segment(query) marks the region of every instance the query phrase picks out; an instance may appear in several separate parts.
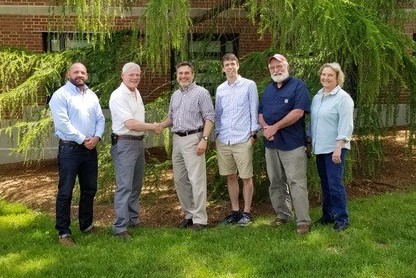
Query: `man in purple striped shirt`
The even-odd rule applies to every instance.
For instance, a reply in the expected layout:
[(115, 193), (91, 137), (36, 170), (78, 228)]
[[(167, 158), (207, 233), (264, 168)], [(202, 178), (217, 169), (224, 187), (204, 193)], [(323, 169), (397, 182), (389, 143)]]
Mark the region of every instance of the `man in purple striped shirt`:
[[(258, 123), (258, 98), (257, 87), (254, 81), (242, 77), (238, 74), (239, 64), (238, 58), (232, 53), (223, 55), (222, 62), (223, 71), (228, 79), (218, 87), (216, 92), (215, 107), (216, 111), (215, 120), (216, 124), (215, 128), (217, 155), (218, 163), (220, 174), (227, 177), (227, 183), (232, 209), (232, 213), (225, 218), (224, 223), (245, 226), (252, 222), (251, 207), (254, 188), (253, 181), (253, 167), (252, 163), (253, 155), (253, 147), (257, 138), (256, 134), (260, 127)], [(240, 211), (239, 198), (239, 192), (238, 175), (243, 181), (243, 190), (244, 206), (242, 211)]]
[(185, 218), (179, 227), (184, 228), (191, 228), (197, 230), (204, 228), (207, 224), (206, 202), (207, 194), (207, 186), (205, 152), (207, 147), (208, 141), (214, 122), (214, 110), (210, 94), (207, 90), (193, 82), (194, 78), (194, 72), (192, 64), (186, 61), (180, 63), (176, 66), (179, 89), (174, 92), (171, 98), (168, 113), (168, 117), (161, 123), (162, 127), (167, 127), (172, 126), (173, 140), (172, 159), (174, 179), (175, 186), (181, 206), (185, 214)]

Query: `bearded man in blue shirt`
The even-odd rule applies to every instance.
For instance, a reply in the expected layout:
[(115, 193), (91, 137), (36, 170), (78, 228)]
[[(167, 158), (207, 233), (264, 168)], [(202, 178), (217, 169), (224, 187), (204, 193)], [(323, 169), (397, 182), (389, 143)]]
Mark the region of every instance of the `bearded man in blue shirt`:
[(71, 236), (70, 218), (72, 195), (77, 175), (78, 177), (80, 189), (79, 214), (79, 227), (82, 232), (87, 233), (93, 229), (93, 203), (97, 188), (98, 163), (96, 146), (102, 137), (104, 130), (105, 120), (96, 94), (87, 87), (85, 83), (88, 78), (87, 68), (82, 63), (74, 63), (67, 72), (67, 83), (54, 93), (49, 103), (53, 118), (55, 129), (55, 134), (59, 139), (58, 161), (59, 171), (59, 179), (58, 192), (56, 200), (56, 228), (59, 233), (59, 243), (66, 246), (74, 246), (75, 242)]
[(289, 219), (293, 217), (292, 206), (296, 215), (297, 234), (309, 234), (311, 220), (309, 216), (309, 207), (306, 170), (307, 164), (307, 156), (305, 152), (306, 135), (305, 130), (305, 113), (309, 112), (310, 106), (309, 92), (304, 82), (289, 75), (289, 65), (286, 58), (280, 54), (276, 54), (268, 59), (268, 67), (273, 81), (266, 86), (259, 108), (259, 122), (262, 127), (265, 140), (265, 152), (268, 176), (270, 181), (269, 194), (274, 209), (277, 215), (270, 225), (275, 226), (286, 224)]

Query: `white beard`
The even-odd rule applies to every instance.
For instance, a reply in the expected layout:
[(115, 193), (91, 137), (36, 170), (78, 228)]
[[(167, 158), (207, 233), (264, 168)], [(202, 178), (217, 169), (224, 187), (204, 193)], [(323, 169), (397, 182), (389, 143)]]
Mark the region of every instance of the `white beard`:
[(280, 83), (287, 79), (289, 77), (289, 73), (287, 72), (286, 72), (279, 74), (275, 75), (271, 74), (271, 77), (274, 82)]

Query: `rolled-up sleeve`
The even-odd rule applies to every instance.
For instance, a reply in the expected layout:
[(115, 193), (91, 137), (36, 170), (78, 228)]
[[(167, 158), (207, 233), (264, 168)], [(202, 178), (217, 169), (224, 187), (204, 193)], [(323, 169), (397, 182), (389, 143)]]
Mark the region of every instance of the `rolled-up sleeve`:
[(354, 104), (352, 99), (350, 98), (344, 98), (339, 104), (339, 111), (338, 109), (339, 116), (338, 131), (337, 140), (343, 140), (347, 143), (351, 141), (351, 139), (353, 131)]

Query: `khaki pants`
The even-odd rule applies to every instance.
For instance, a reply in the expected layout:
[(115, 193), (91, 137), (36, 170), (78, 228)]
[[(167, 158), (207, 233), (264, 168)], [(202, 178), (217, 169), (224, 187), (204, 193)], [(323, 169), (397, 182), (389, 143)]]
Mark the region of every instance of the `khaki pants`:
[(207, 189), (206, 166), (205, 155), (198, 156), (196, 153), (196, 149), (201, 137), (201, 132), (182, 137), (175, 134), (173, 136), (173, 143), (172, 160), (175, 186), (180, 203), (185, 215), (185, 219), (192, 219), (193, 223), (206, 225), (207, 223), (206, 203), (207, 195)]
[(304, 224), (310, 224), (311, 220), (309, 214), (309, 207), (306, 172), (307, 160), (304, 147), (303, 146), (290, 151), (284, 151), (266, 148), (265, 154), (267, 167), (267, 171), (270, 183), (269, 192), (271, 202), (277, 214), (277, 217), (281, 219), (287, 219), (293, 217), (292, 208), (292, 204), (295, 212), (297, 225)]

